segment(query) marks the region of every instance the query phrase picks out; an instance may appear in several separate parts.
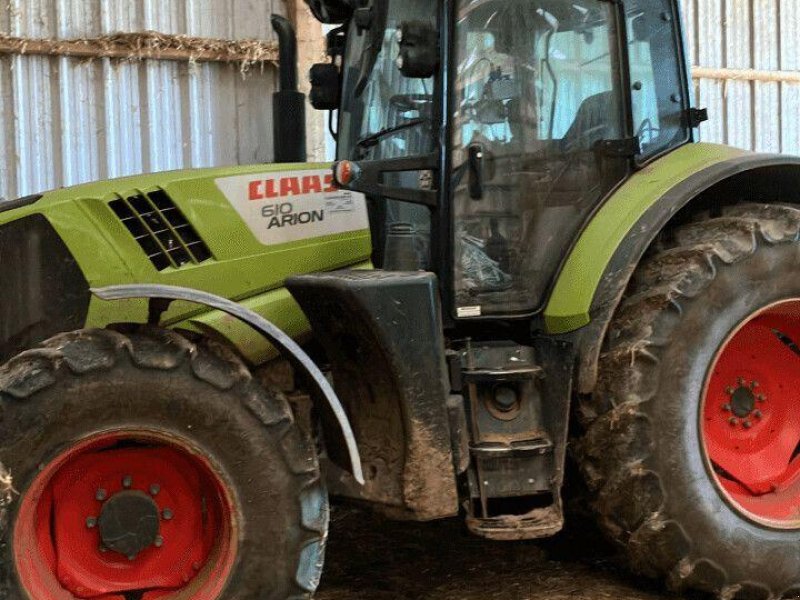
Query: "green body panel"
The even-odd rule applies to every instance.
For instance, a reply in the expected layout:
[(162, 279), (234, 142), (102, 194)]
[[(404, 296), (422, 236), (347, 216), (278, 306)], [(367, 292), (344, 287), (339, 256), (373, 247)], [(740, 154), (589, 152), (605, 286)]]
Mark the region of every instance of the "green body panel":
[[(0, 213), (0, 225), (38, 212), (47, 218), (73, 254), (91, 287), (125, 284), (159, 284), (193, 288), (241, 302), (296, 337), (302, 335), (310, 329), (301, 310), (282, 285), (289, 275), (330, 270), (362, 264), (369, 259), (371, 249), (368, 229), (274, 245), (262, 245), (214, 181), (226, 177), (329, 168), (328, 164), (288, 164), (283, 165), (259, 165), (169, 172), (93, 183), (48, 192), (34, 204)], [(213, 258), (203, 263), (158, 271), (108, 204), (113, 200), (163, 188), (211, 250)], [(271, 356), (270, 346), (242, 326), (231, 324), (228, 317), (192, 304), (175, 302), (164, 316), (165, 324), (196, 329), (209, 328), (225, 335), (252, 360), (263, 360)], [(147, 303), (143, 301), (104, 302), (92, 297), (86, 327), (100, 327), (119, 322), (144, 322), (147, 318)]]
[(712, 144), (699, 143), (686, 145), (651, 163), (636, 173), (611, 196), (593, 218), (574, 245), (557, 280), (544, 312), (545, 322), (548, 332), (553, 334), (566, 333), (587, 325), (590, 321), (590, 308), (597, 288), (605, 271), (617, 249), (639, 220), (651, 206), (674, 187), (692, 175), (715, 164), (746, 154), (743, 150)]
[[(260, 364), (277, 356), (278, 352), (264, 340), (263, 336), (255, 331), (252, 327), (225, 313), (216, 310), (204, 312), (175, 324), (174, 327), (216, 337), (220, 336), (234, 342), (245, 357), (254, 364)], [(311, 329), (308, 320), (288, 290), (282, 287), (239, 302), (242, 306), (267, 318), (282, 331), (293, 338), (301, 340), (309, 334)], [(371, 263), (365, 262), (348, 266), (352, 269), (365, 269), (372, 268)]]

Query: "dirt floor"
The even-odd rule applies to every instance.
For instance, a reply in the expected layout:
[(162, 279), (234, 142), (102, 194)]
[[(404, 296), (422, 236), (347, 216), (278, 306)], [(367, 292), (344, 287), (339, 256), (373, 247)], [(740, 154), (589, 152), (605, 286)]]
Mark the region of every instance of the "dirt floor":
[(424, 524), (392, 522), (370, 513), (347, 507), (334, 507), (326, 570), (318, 596), (319, 600), (583, 600), (608, 599), (623, 600), (682, 600), (677, 596), (668, 594), (657, 584), (630, 576), (615, 558), (613, 550), (589, 524), (575, 527), (551, 540), (534, 542), (494, 543), (470, 536), (459, 519)]

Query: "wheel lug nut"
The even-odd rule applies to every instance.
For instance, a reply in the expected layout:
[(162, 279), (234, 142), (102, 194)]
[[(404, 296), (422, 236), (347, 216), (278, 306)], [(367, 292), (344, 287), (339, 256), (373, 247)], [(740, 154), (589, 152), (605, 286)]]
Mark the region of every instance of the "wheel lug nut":
[(105, 489), (101, 488), (97, 490), (96, 495), (96, 500), (100, 501), (100, 502), (104, 501), (107, 497), (107, 493)]
[(128, 475), (123, 478), (122, 483), (123, 487), (127, 489), (127, 488), (131, 488), (133, 481), (132, 476)]
[(726, 390), (725, 390), (728, 395), (733, 395), (734, 391), (735, 391), (734, 388), (729, 386), (730, 387), (726, 387)]
[(728, 421), (730, 425), (734, 426), (738, 425), (738, 419), (734, 418), (736, 417), (731, 417)]
[(764, 402), (766, 399), (765, 395), (761, 394), (760, 393), (757, 397), (757, 400), (760, 402)]
[(737, 377), (737, 382), (739, 385), (743, 385), (745, 382), (744, 378), (740, 377), (738, 379)]
[(756, 418), (762, 418), (763, 414), (760, 410), (756, 410), (753, 412), (753, 416)]
[(760, 385), (758, 381), (753, 381), (751, 384), (751, 388), (754, 389), (758, 387)]
[(160, 485), (156, 484), (152, 484), (149, 489), (151, 495), (156, 497), (159, 493), (161, 489)]
[(749, 429), (752, 427), (752, 423), (748, 420), (744, 421), (743, 425), (745, 429)]
[(96, 527), (97, 523), (97, 519), (94, 517), (88, 517), (86, 520), (86, 527), (90, 529)]
[(162, 516), (164, 520), (169, 521), (173, 519), (174, 515), (173, 511), (169, 508), (165, 508), (162, 512)]
[(154, 545), (158, 548), (159, 548), (163, 546), (164, 541), (163, 536), (159, 535), (155, 537)]
[(724, 411), (729, 412), (733, 411), (732, 410), (732, 406), (729, 404), (724, 404), (722, 407)]

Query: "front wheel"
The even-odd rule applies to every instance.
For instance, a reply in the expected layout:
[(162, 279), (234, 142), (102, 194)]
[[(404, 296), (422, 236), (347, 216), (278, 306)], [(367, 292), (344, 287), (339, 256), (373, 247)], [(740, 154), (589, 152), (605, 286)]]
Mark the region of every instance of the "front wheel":
[(319, 581), (328, 523), (327, 499), (319, 474), (314, 446), (295, 423), (285, 397), (257, 385), (244, 365), (228, 353), (193, 344), (175, 333), (150, 329), (127, 336), (109, 331), (84, 331), (61, 335), (11, 360), (0, 371), (0, 471), (7, 484), (0, 517), (0, 597), (12, 600), (90, 600), (220, 600), (224, 598), (281, 600), (310, 597)]
[(605, 530), (623, 547), (635, 571), (666, 579), (674, 589), (697, 588), (728, 598), (775, 598), (800, 592), (800, 288), (800, 210), (791, 207), (748, 204), (725, 209), (720, 216), (686, 224), (669, 233), (639, 269), (610, 330), (607, 350), (601, 358), (599, 384), (595, 394), (581, 406), (588, 428), (577, 448)]

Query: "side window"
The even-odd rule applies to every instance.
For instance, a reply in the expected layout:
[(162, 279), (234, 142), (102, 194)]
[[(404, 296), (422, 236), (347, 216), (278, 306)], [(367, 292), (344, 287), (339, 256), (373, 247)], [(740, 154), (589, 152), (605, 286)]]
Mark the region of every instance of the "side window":
[(542, 126), (539, 131), (540, 139), (563, 139), (570, 149), (590, 149), (594, 143), (603, 139), (616, 139), (622, 136), (619, 120), (607, 116), (621, 114), (614, 88), (618, 73), (612, 59), (610, 23), (569, 31), (558, 32), (541, 37), (539, 55), (549, 57), (542, 69), (543, 74), (541, 99), (543, 106), (551, 109), (541, 111)]
[(627, 19), (634, 132), (639, 137), (644, 160), (689, 140), (689, 133), (684, 120), (684, 115), (689, 105), (683, 86), (682, 67), (676, 14), (671, 0), (636, 0), (626, 5)]

